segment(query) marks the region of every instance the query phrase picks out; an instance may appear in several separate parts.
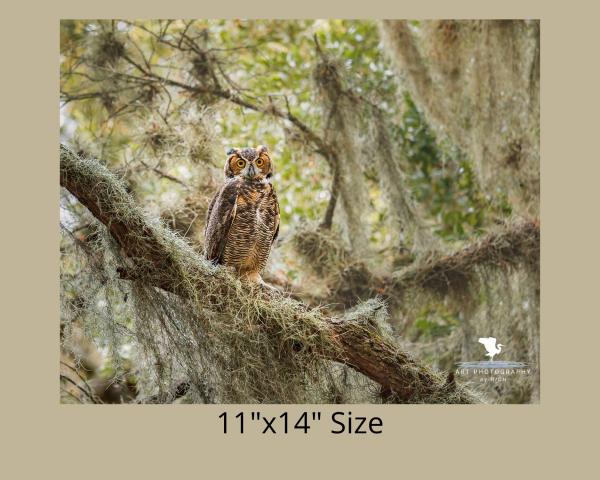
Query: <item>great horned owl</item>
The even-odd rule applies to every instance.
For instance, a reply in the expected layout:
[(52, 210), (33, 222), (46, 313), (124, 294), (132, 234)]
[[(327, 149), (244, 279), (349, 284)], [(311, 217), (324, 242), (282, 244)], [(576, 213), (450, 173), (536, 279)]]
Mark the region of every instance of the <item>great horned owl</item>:
[(266, 265), (271, 247), (278, 234), (280, 217), (278, 200), (270, 179), (273, 173), (273, 164), (266, 147), (259, 146), (255, 148), (232, 148), (227, 153), (228, 157), (224, 168), (226, 179), (213, 198), (208, 210), (205, 234), (205, 250), (207, 259), (234, 269), (237, 273), (251, 281), (263, 283), (260, 274)]

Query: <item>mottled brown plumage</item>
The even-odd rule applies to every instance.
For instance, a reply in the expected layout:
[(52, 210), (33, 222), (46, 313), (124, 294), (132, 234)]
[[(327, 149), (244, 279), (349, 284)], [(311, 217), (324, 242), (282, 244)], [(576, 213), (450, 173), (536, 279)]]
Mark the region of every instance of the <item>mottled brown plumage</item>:
[(256, 148), (230, 149), (225, 167), (226, 181), (219, 189), (211, 201), (208, 211), (205, 234), (205, 243), (206, 257), (213, 262), (233, 268), (239, 274), (253, 281), (262, 282), (260, 274), (266, 265), (271, 247), (278, 234), (279, 226), (279, 207), (275, 191), (270, 181), (273, 171), (272, 163), (266, 147), (260, 146)]

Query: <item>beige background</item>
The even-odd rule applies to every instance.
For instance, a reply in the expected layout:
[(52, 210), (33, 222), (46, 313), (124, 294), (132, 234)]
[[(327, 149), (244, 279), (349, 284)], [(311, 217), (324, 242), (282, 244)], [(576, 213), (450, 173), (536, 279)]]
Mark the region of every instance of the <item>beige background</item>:
[[(594, 347), (599, 315), (592, 305), (598, 296), (597, 256), (590, 253), (598, 244), (598, 116), (598, 13), (590, 8), (593, 3), (573, 0), (566, 2), (498, 1), (485, 7), (481, 1), (416, 2), (410, 7), (403, 2), (369, 0), (358, 5), (320, 0), (247, 2), (243, 0), (207, 2), (103, 1), (84, 6), (82, 1), (17, 2), (2, 12), (2, 203), (3, 301), (0, 352), (2, 363), (2, 407), (0, 465), (2, 478), (199, 478), (309, 478), (359, 478), (546, 478), (550, 477), (589, 478), (596, 471), (597, 435), (593, 435), (598, 378)], [(237, 414), (237, 406), (59, 406), (57, 373), (58, 357), (58, 78), (59, 18), (160, 18), (328, 18), (542, 18), (542, 400), (538, 406), (318, 406), (325, 416), (335, 409), (384, 418), (384, 434), (376, 436), (331, 435), (324, 425), (307, 435), (222, 435), (218, 416), (224, 409)], [(260, 406), (265, 414), (317, 409), (311, 406)]]

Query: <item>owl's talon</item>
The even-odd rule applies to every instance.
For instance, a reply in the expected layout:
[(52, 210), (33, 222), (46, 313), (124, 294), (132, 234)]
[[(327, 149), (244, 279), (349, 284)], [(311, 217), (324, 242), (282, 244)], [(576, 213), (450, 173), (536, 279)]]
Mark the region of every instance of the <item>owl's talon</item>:
[(268, 291), (273, 292), (278, 292), (279, 294), (280, 290), (278, 288), (265, 282), (261, 279), (260, 283), (259, 284), (260, 286)]
[(250, 283), (254, 286), (258, 286), (264, 290), (274, 292), (280, 292), (280, 290), (273, 286), (265, 282), (262, 278), (260, 274), (256, 273), (249, 273), (244, 276), (244, 279)]

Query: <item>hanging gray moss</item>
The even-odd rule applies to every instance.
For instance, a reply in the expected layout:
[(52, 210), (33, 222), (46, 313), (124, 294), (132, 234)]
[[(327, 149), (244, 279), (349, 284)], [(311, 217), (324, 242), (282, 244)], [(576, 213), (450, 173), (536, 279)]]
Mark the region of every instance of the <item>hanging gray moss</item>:
[(510, 200), (521, 214), (539, 212), (539, 22), (534, 20), (450, 21), (424, 21), (413, 27), (408, 21), (386, 21), (381, 24), (382, 34), (400, 78), (426, 113), (429, 121), (442, 136), (446, 136), (463, 149), (474, 164), (481, 184), (494, 196), (499, 192), (507, 192)]
[(289, 241), (294, 251), (298, 253), (305, 268), (313, 273), (324, 282), (329, 291), (329, 303), (337, 303), (347, 306), (352, 306), (362, 299), (366, 299), (376, 294), (376, 280), (364, 260), (360, 259), (344, 245), (341, 235), (335, 230), (320, 227), (313, 224), (303, 223), (294, 230)]
[(214, 112), (207, 108), (198, 108), (192, 104), (187, 104), (179, 109), (177, 121), (170, 124), (165, 124), (163, 118), (155, 112), (150, 113), (139, 128), (139, 140), (150, 148), (145, 151), (150, 158), (173, 163), (178, 160), (189, 165), (217, 165), (216, 154), (214, 147), (216, 140), (213, 126), (214, 118)]
[(469, 292), (480, 302), (472, 305), (471, 309), (460, 313), (458, 323), (447, 336), (442, 336), (428, 342), (424, 341), (419, 342), (419, 357), (432, 359), (437, 367), (449, 370), (460, 362), (484, 360), (485, 349), (478, 342), (478, 338), (491, 336), (504, 345), (501, 358), (507, 360), (526, 363), (530, 373), (514, 375), (504, 382), (482, 383), (479, 378), (468, 377), (460, 379), (462, 383), (479, 392), (493, 403), (539, 403), (540, 384), (539, 341), (539, 278), (536, 273), (520, 270), (504, 271), (482, 267), (478, 269), (478, 281)]
[(371, 158), (375, 159), (379, 167), (379, 181), (386, 196), (393, 222), (393, 227), (399, 237), (401, 246), (409, 247), (415, 255), (422, 255), (441, 247), (440, 243), (435, 237), (431, 229), (426, 226), (423, 220), (424, 216), (419, 210), (406, 181), (402, 168), (407, 162), (402, 157), (402, 150), (400, 146), (394, 143), (390, 130), (389, 118), (385, 112), (373, 106), (368, 106), (370, 131), (366, 141), (366, 149)]
[[(439, 369), (450, 370), (459, 362), (482, 360), (484, 352), (477, 342), (478, 338), (492, 336), (506, 346), (503, 351), (504, 357), (514, 361), (527, 363), (532, 371), (530, 375), (517, 375), (506, 382), (485, 384), (473, 380), (465, 384), (482, 393), (491, 401), (501, 403), (529, 403), (539, 401), (540, 366), (539, 361), (539, 225), (535, 222), (516, 220), (489, 234), (466, 248), (445, 256), (435, 256), (412, 265), (397, 273), (390, 287), (398, 295), (400, 316), (392, 316), (394, 328), (408, 336), (415, 328), (411, 320), (419, 308), (429, 305), (431, 312), (450, 311), (456, 315), (456, 320), (445, 329), (445, 333), (429, 340), (421, 338), (415, 345), (420, 359), (433, 362)], [(428, 318), (428, 322), (435, 324), (436, 318)]]
[(345, 94), (345, 88), (341, 72), (342, 67), (329, 57), (322, 55), (314, 71), (313, 76), (323, 105), (325, 138), (335, 151), (335, 162), (332, 166), (335, 185), (341, 208), (337, 209), (342, 217), (339, 223), (344, 230), (346, 240), (357, 254), (365, 254), (368, 250), (369, 226), (368, 218), (369, 204), (368, 190), (364, 175), (364, 163), (360, 158), (361, 147), (360, 142), (359, 120), (358, 116), (360, 111)]
[(125, 44), (118, 34), (111, 30), (105, 30), (89, 37), (88, 43), (89, 43), (86, 57), (90, 63), (94, 64), (100, 67), (115, 67), (117, 63), (126, 53)]

